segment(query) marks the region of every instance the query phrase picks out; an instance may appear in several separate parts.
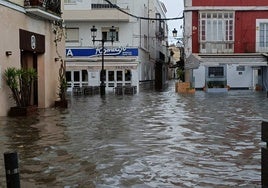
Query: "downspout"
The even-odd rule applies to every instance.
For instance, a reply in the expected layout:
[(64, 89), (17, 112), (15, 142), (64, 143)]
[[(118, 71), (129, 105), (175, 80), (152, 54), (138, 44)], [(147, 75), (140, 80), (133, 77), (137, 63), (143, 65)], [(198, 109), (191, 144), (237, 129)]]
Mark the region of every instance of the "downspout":
[(141, 35), (142, 33), (141, 32), (142, 28), (141, 30), (142, 26), (141, 19), (139, 19), (139, 25), (140, 23), (139, 30), (139, 48), (141, 48)]
[[(150, 20), (148, 20), (148, 25), (147, 23), (148, 27), (147, 40), (147, 45), (149, 53), (149, 62), (150, 60), (150, 27), (149, 23), (150, 25)], [(148, 19), (150, 16), (150, 4), (149, 0), (148, 1)]]

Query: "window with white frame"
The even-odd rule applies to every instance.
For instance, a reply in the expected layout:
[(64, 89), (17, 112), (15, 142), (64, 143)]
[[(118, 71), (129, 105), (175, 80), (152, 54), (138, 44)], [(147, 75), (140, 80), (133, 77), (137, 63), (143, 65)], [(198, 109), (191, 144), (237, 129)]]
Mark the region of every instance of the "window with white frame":
[(268, 47), (268, 23), (260, 23), (260, 47)]
[(79, 42), (79, 28), (66, 28), (66, 42), (72, 42), (76, 43)]
[[(112, 31), (111, 33), (110, 31), (111, 28), (109, 27), (105, 28), (107, 27), (103, 27), (102, 30), (102, 35), (103, 39), (107, 40), (111, 40), (112, 35)], [(115, 26), (115, 30), (116, 30), (114, 34), (113, 33), (114, 41), (119, 41), (119, 28), (116, 28)]]
[(218, 12), (200, 12), (199, 15), (199, 28), (200, 34), (199, 32), (200, 46), (201, 52), (212, 53), (233, 52), (234, 36), (234, 12), (216, 11)]
[(256, 28), (256, 44), (257, 42), (256, 47), (257, 48), (256, 51), (259, 52), (267, 52), (268, 48), (268, 19), (257, 19)]

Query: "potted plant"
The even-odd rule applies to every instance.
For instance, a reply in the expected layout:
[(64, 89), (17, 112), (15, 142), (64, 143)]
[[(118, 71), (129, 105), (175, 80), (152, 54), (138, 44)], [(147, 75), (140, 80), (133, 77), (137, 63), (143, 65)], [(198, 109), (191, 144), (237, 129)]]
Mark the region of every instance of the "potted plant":
[(65, 73), (64, 61), (61, 58), (61, 65), (59, 71), (59, 84), (58, 88), (59, 92), (57, 93), (59, 98), (59, 100), (55, 101), (55, 107), (67, 108), (68, 106), (68, 101), (66, 99), (67, 87), (67, 83)]
[(177, 68), (176, 72), (177, 74), (177, 78), (181, 81), (183, 82), (184, 80), (184, 70), (181, 68)]
[(14, 116), (27, 115), (32, 112), (34, 108), (31, 104), (31, 100), (33, 83), (37, 78), (37, 74), (36, 70), (32, 68), (24, 69), (23, 68), (19, 69), (14, 67), (8, 67), (4, 72), (4, 78), (8, 87), (9, 87), (12, 93), (12, 96), (16, 103), (16, 107), (11, 107), (9, 114), (10, 116)]

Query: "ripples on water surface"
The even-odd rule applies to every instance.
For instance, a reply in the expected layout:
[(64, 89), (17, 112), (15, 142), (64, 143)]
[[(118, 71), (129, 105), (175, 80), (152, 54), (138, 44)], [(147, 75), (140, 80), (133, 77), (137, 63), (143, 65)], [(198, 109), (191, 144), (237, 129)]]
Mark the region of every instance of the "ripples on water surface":
[[(77, 187), (94, 188), (125, 187), (138, 188), (161, 187), (174, 187), (261, 187), (261, 156), (260, 149), (262, 145), (260, 138), (261, 121), (267, 118), (268, 108), (266, 94), (249, 91), (231, 91), (227, 94), (208, 94), (198, 90), (194, 95), (179, 95), (174, 92), (174, 86), (167, 91), (163, 92), (144, 91), (134, 96), (116, 96), (112, 94), (107, 94), (105, 101), (98, 96), (81, 96), (72, 98), (68, 110), (49, 109), (40, 111), (38, 116), (26, 118), (0, 118), (0, 153), (15, 149), (19, 154), (21, 186), (29, 188), (53, 187), (72, 188)], [(0, 186), (5, 188), (5, 173), (2, 161), (0, 167)], [(0, 160), (3, 161), (3, 155), (1, 155)]]

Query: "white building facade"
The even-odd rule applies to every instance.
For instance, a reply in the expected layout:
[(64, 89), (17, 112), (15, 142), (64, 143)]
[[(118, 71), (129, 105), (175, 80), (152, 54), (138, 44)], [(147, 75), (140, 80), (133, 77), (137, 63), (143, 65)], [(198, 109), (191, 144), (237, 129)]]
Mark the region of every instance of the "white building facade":
[[(66, 40), (66, 76), (70, 90), (75, 87), (92, 86), (100, 86), (100, 74), (102, 67), (102, 46), (100, 41), (92, 42), (91, 29), (94, 25), (97, 30), (96, 40), (105, 40), (103, 53), (104, 53), (105, 87), (107, 91), (113, 91), (114, 87), (131, 85), (136, 86), (138, 92), (140, 83), (154, 81), (155, 79), (155, 68), (156, 62), (166, 63), (167, 59), (167, 28), (166, 21), (160, 19), (165, 18), (166, 10), (164, 4), (157, 0), (140, 1), (126, 0), (114, 0), (108, 2), (104, 0), (65, 0), (64, 5), (63, 16), (66, 27), (66, 31), (67, 35)], [(113, 25), (115, 29), (114, 42), (110, 42), (111, 31), (109, 30)]]

